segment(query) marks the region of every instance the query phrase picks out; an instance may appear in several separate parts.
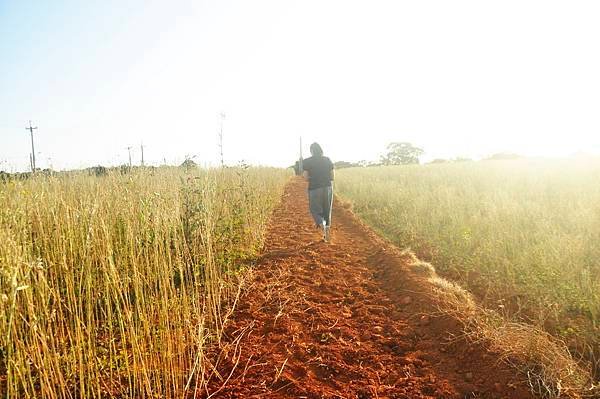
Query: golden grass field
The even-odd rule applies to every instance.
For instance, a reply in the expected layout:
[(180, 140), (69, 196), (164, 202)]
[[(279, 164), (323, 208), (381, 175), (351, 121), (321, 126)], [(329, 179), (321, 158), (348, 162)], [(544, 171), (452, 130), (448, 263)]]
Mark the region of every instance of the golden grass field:
[[(81, 172), (0, 182), (0, 391), (8, 397), (171, 397), (185, 395), (205, 386), (212, 344), (220, 342), (223, 325), (237, 302), (244, 268), (251, 263), (262, 246), (269, 217), (291, 172), (272, 168), (232, 168), (208, 170), (164, 167), (109, 172), (107, 176), (92, 176)], [(336, 176), (336, 191), (362, 219), (401, 248), (411, 248), (420, 259), (433, 263), (438, 273), (474, 293), (479, 304), (492, 311), (469, 319), (485, 326), (484, 338), (500, 343), (500, 350), (518, 358), (526, 351), (539, 358), (532, 363), (557, 366), (554, 382), (573, 377), (571, 355), (558, 349), (544, 354), (544, 330), (566, 343), (573, 356), (598, 377), (600, 331), (600, 161), (515, 160), (340, 169)], [(525, 322), (538, 328), (532, 334), (511, 321)], [(434, 274), (430, 265), (415, 259), (415, 266)], [(441, 279), (436, 279), (459, 293), (463, 289)], [(449, 299), (448, 304), (458, 309), (464, 306)]]
[(202, 386), (207, 366), (204, 361), (207, 344), (219, 339), (223, 322), (236, 298), (240, 273), (234, 273), (248, 263), (261, 247), (266, 225), (273, 206), (277, 203), (289, 172), (270, 168), (231, 168), (207, 171), (165, 167), (156, 169), (138, 169), (125, 174), (114, 172), (98, 177), (80, 173), (51, 177), (38, 176), (25, 180), (0, 183), (0, 389), (10, 398), (43, 397), (176, 397)]
[(600, 161), (578, 161), (519, 160), (515, 161), (489, 161), (386, 167), (351, 168), (338, 171), (336, 192), (352, 203), (354, 211), (368, 223), (400, 247), (410, 247), (420, 258), (433, 263), (440, 274), (457, 282), (476, 294), (486, 307), (497, 310), (508, 319), (528, 322), (543, 328), (566, 342), (576, 357), (583, 357), (594, 364), (597, 372), (599, 364), (600, 318)]

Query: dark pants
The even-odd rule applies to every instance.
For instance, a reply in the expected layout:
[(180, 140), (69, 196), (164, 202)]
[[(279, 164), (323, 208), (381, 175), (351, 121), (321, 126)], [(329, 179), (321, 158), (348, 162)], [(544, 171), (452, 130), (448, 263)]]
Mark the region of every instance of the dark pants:
[(332, 186), (308, 190), (309, 198), (309, 206), (311, 214), (315, 222), (318, 226), (322, 226), (324, 220), (327, 226), (330, 226), (330, 217), (332, 202)]

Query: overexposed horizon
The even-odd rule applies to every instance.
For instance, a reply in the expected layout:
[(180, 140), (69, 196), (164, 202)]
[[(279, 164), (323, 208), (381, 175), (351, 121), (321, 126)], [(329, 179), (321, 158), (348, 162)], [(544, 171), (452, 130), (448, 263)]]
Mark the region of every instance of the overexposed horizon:
[(37, 166), (64, 169), (128, 163), (128, 146), (132, 146), (132, 162), (140, 164), (140, 144), (144, 143), (146, 164), (181, 163), (187, 156), (204, 165), (219, 164), (218, 138), (220, 113), (224, 111), (224, 158), (229, 165), (244, 161), (255, 165), (290, 166), (298, 156), (299, 136), (303, 137), (305, 157), (310, 143), (317, 140), (334, 161), (377, 160), (389, 142), (406, 141), (425, 149), (425, 160), (461, 157), (482, 158), (501, 151), (531, 156), (562, 157), (579, 152), (600, 154), (600, 54), (598, 50), (600, 4), (592, 1), (508, 1), (502, 2), (462, 1), (252, 1), (110, 1), (99, 3), (64, 1), (37, 3), (26, 1), (0, 4), (0, 170), (28, 170), (31, 138), (25, 128), (30, 119), (38, 129), (35, 133)]

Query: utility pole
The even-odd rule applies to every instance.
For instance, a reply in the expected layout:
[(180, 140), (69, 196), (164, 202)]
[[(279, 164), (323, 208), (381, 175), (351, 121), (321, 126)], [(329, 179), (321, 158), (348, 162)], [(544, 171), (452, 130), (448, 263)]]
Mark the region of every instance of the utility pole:
[(143, 141), (140, 146), (141, 152), (141, 166), (144, 167), (144, 148)]
[(29, 127), (26, 127), (26, 130), (29, 130), (31, 135), (31, 142), (32, 150), (30, 158), (32, 173), (35, 173), (36, 169), (35, 153), (34, 144), (33, 134), (33, 130), (37, 129), (37, 127), (32, 127), (31, 120), (29, 122)]
[(221, 166), (223, 169), (224, 165), (223, 146), (223, 124), (225, 117), (225, 113), (221, 112), (220, 115), (220, 125), (219, 142), (220, 154)]
[(128, 149), (129, 163), (129, 168), (131, 168), (132, 167), (131, 152), (132, 147), (130, 146), (126, 147), (127, 151)]

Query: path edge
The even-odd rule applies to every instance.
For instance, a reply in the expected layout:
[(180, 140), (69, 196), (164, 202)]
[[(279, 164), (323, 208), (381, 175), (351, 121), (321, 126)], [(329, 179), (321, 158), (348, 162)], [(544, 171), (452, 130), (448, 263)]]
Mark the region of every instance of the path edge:
[(574, 359), (563, 341), (530, 324), (509, 321), (496, 311), (482, 306), (476, 300), (473, 295), (458, 284), (438, 275), (433, 265), (419, 259), (410, 248), (402, 249), (385, 237), (379, 234), (358, 215), (352, 210), (353, 203), (336, 194), (335, 199), (337, 211), (345, 213), (356, 222), (371, 239), (379, 245), (386, 256), (395, 258), (398, 262), (390, 262), (390, 264), (403, 264), (408, 266), (402, 273), (410, 273), (409, 277), (421, 286), (440, 311), (460, 323), (466, 338), (472, 342), (482, 343), (492, 351), (500, 355), (500, 360), (524, 376), (527, 380), (533, 394), (552, 399), (557, 398), (579, 399), (588, 398), (600, 398), (600, 386), (594, 384), (591, 371)]

